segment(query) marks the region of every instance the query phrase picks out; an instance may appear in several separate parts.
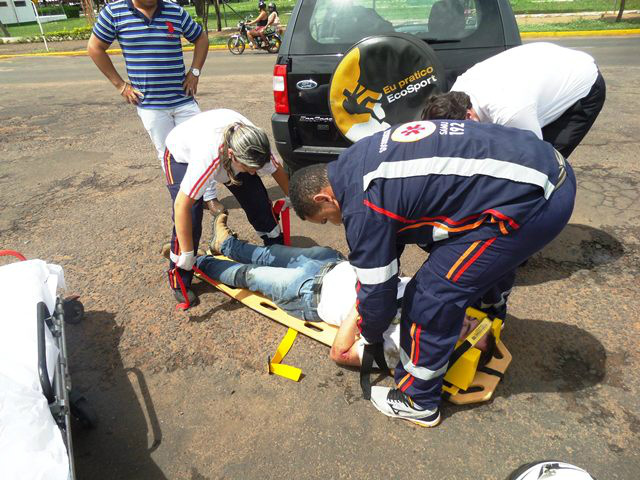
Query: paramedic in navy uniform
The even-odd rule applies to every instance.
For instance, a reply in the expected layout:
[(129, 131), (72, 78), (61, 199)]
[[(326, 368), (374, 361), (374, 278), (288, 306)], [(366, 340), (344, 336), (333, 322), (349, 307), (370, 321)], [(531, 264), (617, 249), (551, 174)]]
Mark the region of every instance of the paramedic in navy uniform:
[[(194, 97), (197, 91), (199, 77), (208, 52), (208, 38), (201, 26), (197, 24), (181, 6), (167, 0), (119, 0), (108, 4), (101, 10), (86, 49), (93, 61), (129, 104), (136, 105), (138, 114), (154, 145), (159, 161), (163, 161), (166, 137), (173, 128), (201, 111)], [(106, 51), (116, 39), (122, 49), (129, 81), (124, 81), (116, 69)], [(213, 214), (225, 207), (217, 200), (216, 185), (212, 184), (205, 193), (204, 198), (207, 207)], [(195, 46), (192, 64), (186, 74), (182, 51), (181, 36), (192, 42)]]
[(572, 169), (552, 146), (525, 130), (467, 121), (419, 121), (393, 127), (359, 141), (342, 153), (336, 162), (307, 167), (295, 173), (290, 182), (290, 198), (298, 217), (317, 223), (343, 223), (350, 251), (349, 261), (357, 273), (359, 325), (363, 339), (369, 344), (379, 344), (395, 313), (400, 255), (405, 244), (417, 244), (430, 250), (430, 255), (406, 287), (402, 310), (400, 340), (400, 360), (395, 371), (396, 388), (372, 386), (371, 401), (384, 415), (406, 419), (424, 426), (436, 426), (440, 420), (439, 407), (443, 379), (468, 306), (494, 307), (494, 312), (504, 315), (506, 298), (514, 282), (516, 267), (556, 237), (569, 220), (573, 209), (576, 187)]

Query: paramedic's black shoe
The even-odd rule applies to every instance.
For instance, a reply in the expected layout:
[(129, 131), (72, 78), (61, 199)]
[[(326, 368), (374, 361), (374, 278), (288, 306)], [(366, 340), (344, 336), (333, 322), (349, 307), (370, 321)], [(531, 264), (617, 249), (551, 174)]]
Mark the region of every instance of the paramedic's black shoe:
[(371, 389), (371, 401), (376, 408), (382, 413), (389, 417), (405, 419), (424, 427), (434, 427), (438, 425), (441, 419), (438, 407), (434, 409), (423, 409), (413, 403), (410, 397), (406, 395), (398, 389), (392, 389), (388, 387), (374, 386)]
[[(187, 295), (189, 302), (189, 307), (193, 307), (199, 303), (198, 297), (195, 294), (191, 289), (187, 288)], [(183, 305), (187, 303), (186, 302), (181, 290), (177, 289), (178, 290), (173, 290), (174, 295), (179, 305)]]
[(225, 240), (232, 236), (237, 238), (237, 234), (227, 227), (227, 221), (228, 217), (226, 213), (221, 213), (214, 216), (212, 228), (212, 238), (209, 244), (209, 249), (212, 255), (220, 255), (222, 246)]

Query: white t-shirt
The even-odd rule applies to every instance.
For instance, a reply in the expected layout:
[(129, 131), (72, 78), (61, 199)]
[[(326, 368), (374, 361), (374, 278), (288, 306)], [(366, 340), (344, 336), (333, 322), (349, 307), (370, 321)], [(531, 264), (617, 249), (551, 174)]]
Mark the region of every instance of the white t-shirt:
[[(322, 283), (320, 299), (317, 309), (319, 317), (325, 322), (339, 327), (351, 312), (356, 301), (356, 291), (357, 277), (354, 269), (346, 260), (339, 263), (324, 276)], [(399, 360), (400, 329), (399, 322), (399, 309), (398, 313), (387, 330), (383, 334), (383, 346), (388, 366), (393, 368)], [(410, 279), (409, 277), (400, 277), (398, 287), (397, 299), (403, 298), (406, 286)], [(364, 345), (361, 339), (358, 344), (358, 350), (361, 360)]]
[[(217, 109), (203, 112), (176, 126), (167, 136), (166, 145), (176, 162), (188, 164), (187, 170), (181, 183), (180, 190), (189, 197), (196, 200), (202, 197), (208, 187), (216, 182), (227, 183), (229, 179), (227, 172), (222, 168), (219, 158), (219, 148), (222, 143), (224, 130), (229, 125), (235, 122), (240, 122), (244, 124), (254, 126), (252, 122), (239, 113), (228, 109)], [(272, 154), (271, 160), (258, 171), (259, 175), (272, 174), (277, 170), (277, 162)], [(209, 200), (215, 196), (204, 195), (204, 201)]]
[(515, 47), (479, 63), (457, 78), (450, 91), (460, 91), (468, 94), (481, 122), (489, 122), (532, 131), (542, 140), (541, 129), (555, 120), (577, 101), (586, 96), (595, 82), (598, 72), (594, 59), (586, 53), (548, 43), (540, 42)]
[(280, 27), (280, 20), (277, 12), (273, 11), (275, 12), (270, 13), (268, 19), (267, 25), (275, 30), (279, 29)]

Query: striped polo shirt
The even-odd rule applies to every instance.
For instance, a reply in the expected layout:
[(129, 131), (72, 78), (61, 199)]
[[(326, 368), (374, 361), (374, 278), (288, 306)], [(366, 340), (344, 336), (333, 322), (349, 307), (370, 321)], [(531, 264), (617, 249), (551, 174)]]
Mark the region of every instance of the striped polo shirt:
[(140, 107), (154, 109), (173, 108), (192, 102), (194, 98), (186, 96), (182, 85), (185, 78), (185, 68), (180, 37), (183, 36), (192, 43), (202, 34), (202, 27), (196, 23), (182, 7), (168, 1), (158, 0), (158, 6), (152, 18), (148, 18), (134, 7), (131, 0), (121, 0), (106, 5), (101, 11), (94, 27), (93, 32), (97, 38), (109, 44), (117, 39), (123, 52), (128, 76), (132, 85), (144, 94)]

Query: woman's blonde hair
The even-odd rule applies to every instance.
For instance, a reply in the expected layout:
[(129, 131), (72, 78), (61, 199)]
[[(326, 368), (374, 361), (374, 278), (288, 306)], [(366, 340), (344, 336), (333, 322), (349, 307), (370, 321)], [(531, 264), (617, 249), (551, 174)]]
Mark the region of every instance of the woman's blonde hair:
[(223, 141), (220, 154), (221, 159), (221, 163), (228, 175), (232, 185), (237, 185), (241, 183), (237, 179), (231, 167), (231, 159), (228, 152), (229, 148), (233, 150), (235, 159), (247, 167), (259, 169), (263, 167), (266, 163), (270, 161), (271, 155), (270, 143), (267, 135), (263, 129), (257, 127), (237, 122), (228, 126), (223, 133)]

